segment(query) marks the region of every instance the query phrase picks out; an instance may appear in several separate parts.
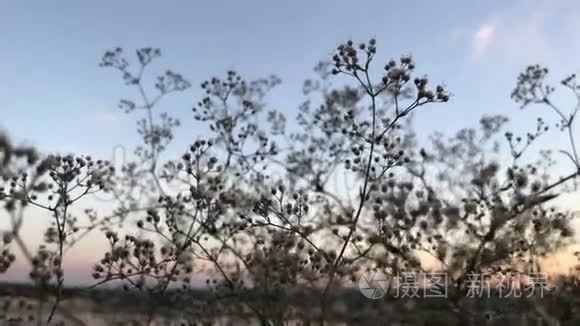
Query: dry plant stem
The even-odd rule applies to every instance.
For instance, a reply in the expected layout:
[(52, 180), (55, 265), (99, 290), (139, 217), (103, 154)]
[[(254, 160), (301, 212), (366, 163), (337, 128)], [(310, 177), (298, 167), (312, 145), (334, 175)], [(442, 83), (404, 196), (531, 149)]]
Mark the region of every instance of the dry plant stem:
[[(147, 119), (150, 131), (153, 132), (153, 108), (160, 97), (157, 97), (152, 103), (147, 96), (141, 81), (144, 70), (144, 66), (142, 66), (139, 75), (138, 79), (139, 81), (137, 85), (145, 105), (144, 106), (147, 112)], [(157, 149), (155, 141), (151, 140), (151, 165), (149, 171), (154, 180), (155, 183), (161, 193), (165, 194), (164, 190), (156, 173), (158, 157), (157, 156)]]
[(102, 218), (97, 222), (85, 228), (85, 230), (74, 239), (70, 241), (64, 250), (63, 254), (65, 254), (75, 246), (79, 242), (85, 237), (87, 236), (99, 226), (104, 226), (112, 222), (113, 218), (121, 219), (125, 216), (133, 212), (146, 211), (150, 209), (156, 209), (161, 207), (159, 206), (154, 206), (150, 207), (146, 207), (129, 209), (124, 208), (122, 212), (112, 214), (108, 216)]
[[(360, 202), (356, 214), (355, 214), (348, 234), (331, 268), (329, 279), (322, 295), (321, 310), (321, 326), (324, 322), (329, 291), (335, 275), (336, 269), (342, 258), (348, 245), (349, 241), (356, 229), (358, 221), (361, 215), (367, 195), (373, 156), (374, 152), (376, 127), (376, 98), (377, 94), (374, 93), (368, 73), (368, 69), (370, 61), (368, 58), (364, 72), (368, 84), (366, 86), (357, 76), (357, 78), (363, 86), (371, 98), (372, 114), (372, 120), (371, 143), (370, 149), (368, 157), (368, 162), (365, 171), (364, 183), (360, 195)], [(397, 119), (395, 119), (392, 124), (393, 126)], [(356, 77), (356, 70), (354, 73)]]
[[(342, 199), (335, 194), (325, 189), (325, 184), (322, 184), (322, 188), (318, 188), (314, 184), (310, 190), (316, 193), (326, 196), (334, 201), (340, 208), (345, 214), (348, 214), (349, 212)], [(287, 172), (291, 172), (289, 166), (284, 163), (274, 158), (269, 158), (270, 161), (284, 168)], [(296, 176), (312, 185), (312, 182), (312, 181), (300, 174)]]
[[(549, 100), (546, 93), (542, 92), (542, 99), (537, 103), (542, 103), (546, 105), (554, 111), (558, 117), (562, 120), (563, 126), (567, 131), (567, 135), (569, 139), (571, 154), (567, 151), (563, 150), (561, 152), (568, 156), (574, 165), (575, 171), (567, 176), (562, 178), (543, 188), (536, 196), (541, 195), (565, 183), (570, 180), (574, 179), (580, 175), (580, 163), (575, 142), (575, 138), (573, 134), (573, 124), (576, 115), (579, 111), (580, 105), (578, 105), (569, 118)], [(481, 258), (482, 253), (486, 245), (494, 239), (497, 230), (492, 228), (485, 235), (479, 245), (466, 270), (468, 272), (475, 270), (477, 267)], [(526, 205), (523, 209), (514, 213), (512, 219), (537, 205)], [(458, 281), (456, 289), (460, 290), (464, 280), (462, 276)], [(522, 150), (514, 156), (514, 164), (516, 159), (524, 152)], [(500, 190), (507, 189), (510, 185), (500, 188)], [(462, 291), (465, 292), (466, 288)]]
[(360, 84), (371, 99), (372, 121), (371, 139), (367, 139), (371, 144), (368, 156), (368, 161), (364, 171), (364, 179), (362, 188), (360, 192), (360, 201), (357, 210), (354, 215), (349, 231), (339, 252), (331, 267), (330, 272), (329, 279), (323, 291), (321, 303), (322, 315), (320, 321), (322, 326), (324, 323), (324, 317), (330, 288), (336, 274), (336, 270), (344, 255), (347, 247), (356, 229), (369, 193), (369, 187), (370, 175), (375, 148), (375, 144), (383, 138), (385, 134), (395, 127), (398, 121), (417, 107), (423, 104), (417, 99), (411, 103), (408, 107), (401, 111), (399, 107), (398, 98), (401, 86), (397, 80), (396, 82), (394, 95), (395, 107), (395, 117), (383, 131), (377, 136), (376, 118), (377, 108), (376, 97), (390, 86), (391, 82), (388, 83), (383, 87), (375, 91), (370, 80), (368, 69), (373, 56), (369, 56), (365, 64), (363, 71), (366, 82), (362, 80), (356, 70), (352, 73), (345, 72), (346, 74), (354, 77)]
[[(485, 234), (482, 240), (479, 244), (475, 253), (471, 259), (469, 264), (467, 268), (466, 267), (466, 272), (470, 272), (475, 270), (478, 266), (481, 258), (482, 253), (485, 248), (487, 244), (494, 240), (496, 232), (498, 231), (498, 229), (492, 228)], [(536, 195), (537, 196), (541, 195), (556, 187), (565, 183), (568, 181), (573, 179), (580, 175), (580, 170), (579, 172), (575, 172), (547, 186)], [(514, 218), (542, 203), (537, 204), (526, 205), (520, 210), (514, 212), (512, 218)], [(460, 292), (464, 294), (468, 289), (461, 289), (464, 281), (464, 275), (458, 281), (456, 287)], [(460, 302), (452, 302), (456, 305)], [(457, 299), (461, 299), (460, 295)]]
[[(24, 210), (22, 208), (17, 217), (15, 214), (11, 214), (12, 230), (12, 234), (17, 245), (27, 261), (31, 267), (33, 264), (33, 255), (20, 235), (20, 230), (22, 226)], [(72, 313), (66, 309), (56, 304), (50, 309), (54, 311), (51, 313), (57, 312), (65, 318), (75, 325), (80, 326), (86, 325), (85, 322), (78, 318)], [(42, 306), (40, 301), (38, 306), (39, 312), (37, 312), (39, 318), (37, 323), (41, 323), (41, 318)]]
[(580, 107), (580, 102), (577, 106), (573, 113), (572, 113), (568, 119), (546, 96), (543, 101), (543, 102), (555, 111), (557, 115), (561, 118), (564, 123), (564, 127), (567, 129), (569, 141), (570, 142), (572, 154), (571, 155), (567, 152), (564, 151), (570, 158), (573, 163), (580, 173), (580, 161), (577, 150), (575, 142), (575, 138), (573, 134), (573, 124), (575, 120), (575, 117), (579, 111)]
[[(54, 308), (58, 313), (75, 325), (80, 326), (85, 326), (86, 324), (85, 322), (78, 318), (72, 313), (62, 306), (56, 305)], [(18, 246), (31, 266), (32, 266), (32, 256), (26, 245), (19, 235), (15, 235), (14, 238)], [(44, 302), (40, 301), (38, 307), (38, 323), (41, 323), (42, 318), (41, 320), (42, 304)]]
[[(203, 245), (198, 242), (195, 242), (210, 259), (224, 279), (228, 284), (233, 292), (235, 288), (235, 285), (223, 268), (216, 259), (212, 258), (211, 254)], [(246, 302), (246, 304), (256, 315), (260, 321), (262, 326), (267, 326), (271, 325), (267, 318), (252, 304)]]
[(65, 183), (62, 190), (61, 196), (61, 200), (63, 200), (64, 204), (62, 216), (62, 220), (59, 219), (57, 210), (54, 211), (57, 226), (58, 236), (58, 263), (56, 267), (59, 272), (57, 275), (57, 282), (56, 297), (51, 309), (47, 321), (49, 325), (53, 318), (61, 299), (64, 279), (64, 273), (62, 269), (63, 255), (63, 250), (65, 239), (65, 232), (67, 213), (69, 204), (68, 197), (68, 185)]
[[(182, 254), (186, 250), (191, 247), (191, 244), (196, 244), (210, 260), (214, 265), (233, 291), (234, 289), (234, 284), (229, 277), (223, 268), (219, 263), (211, 254), (199, 241), (195, 240), (192, 233), (200, 212), (198, 208), (194, 214), (188, 214), (192, 219), (192, 221), (188, 228), (187, 232), (184, 234), (185, 238), (184, 244), (179, 249), (176, 254), (176, 257)], [(160, 296), (164, 294), (168, 287), (171, 281), (171, 278), (177, 269), (178, 265), (179, 264), (175, 263), (169, 273), (167, 278), (164, 283), (162, 288), (157, 295)], [(249, 303), (247, 305), (259, 318), (263, 325), (270, 325), (265, 317), (261, 313), (259, 310)], [(156, 305), (152, 305), (148, 313), (146, 325), (150, 325), (155, 317), (156, 311)], [(196, 169), (198, 172), (195, 177), (196, 183), (196, 188), (200, 187), (200, 174), (201, 169), (199, 157), (198, 156), (196, 163)]]
[[(200, 212), (198, 207), (192, 217), (192, 221), (188, 228), (185, 239), (184, 244), (180, 247), (176, 253), (176, 260), (178, 256), (182, 254), (186, 249), (190, 247), (191, 243), (191, 233), (193, 230), (196, 221)], [(171, 278), (177, 269), (178, 265), (176, 261), (172, 268), (167, 279), (162, 288), (159, 295), (162, 295), (167, 289), (171, 280)], [(199, 159), (197, 156), (196, 164), (196, 168), (197, 174), (193, 177), (195, 177), (196, 187), (199, 188), (200, 186), (200, 173), (201, 169)], [(155, 305), (150, 308), (149, 312), (146, 325), (150, 325), (153, 319), (156, 312)], [(163, 194), (163, 191), (160, 184), (156, 184), (158, 185), (159, 189)], [(155, 174), (154, 169), (151, 173)]]
[[(580, 162), (573, 132), (574, 131), (574, 127), (575, 118), (580, 109), (580, 101), (568, 119), (544, 94), (543, 102), (555, 111), (565, 124), (564, 126), (567, 130), (569, 140), (572, 154), (566, 151), (560, 151), (568, 156), (575, 166), (576, 171), (561, 179), (544, 189), (541, 193), (544, 193), (566, 182), (580, 176)], [(528, 301), (533, 307), (536, 312), (548, 323), (555, 326), (559, 325), (560, 323), (557, 318), (555, 318), (549, 314), (539, 301), (533, 299)], [(577, 94), (578, 100), (580, 99)]]

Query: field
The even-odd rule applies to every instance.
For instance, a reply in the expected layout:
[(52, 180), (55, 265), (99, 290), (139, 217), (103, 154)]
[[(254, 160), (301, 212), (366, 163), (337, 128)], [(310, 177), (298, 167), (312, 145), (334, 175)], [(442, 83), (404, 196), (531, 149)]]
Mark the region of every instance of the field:
[[(347, 326), (354, 325), (406, 325), (429, 326), (460, 325), (580, 325), (580, 313), (571, 298), (579, 298), (580, 291), (569, 292), (565, 295), (552, 293), (547, 294), (542, 298), (498, 298), (496, 293), (494, 298), (465, 298), (459, 307), (452, 306), (447, 298), (394, 298), (392, 292), (380, 300), (371, 300), (363, 297), (357, 289), (344, 289), (340, 295), (336, 296), (329, 314), (334, 319), (325, 321), (325, 325)], [(79, 324), (90, 325), (143, 325), (147, 320), (148, 299), (144, 294), (128, 293), (117, 289), (88, 291), (77, 288), (66, 288), (60, 312), (73, 313)], [(192, 290), (187, 293), (188, 302), (176, 293), (169, 293), (164, 298), (176, 298), (175, 301), (159, 301), (158, 316), (150, 325), (260, 325), (250, 312), (242, 313), (236, 300), (217, 303), (213, 300), (210, 292), (203, 290)], [(36, 289), (27, 285), (17, 284), (3, 284), (0, 288), (0, 297), (2, 325), (35, 325), (40, 309), (47, 309), (36, 303)], [(268, 303), (254, 299), (253, 304), (271, 304), (273, 308), (283, 304), (287, 311), (293, 311), (292, 315), (288, 315), (283, 325), (316, 325), (320, 312), (312, 308), (316, 303), (312, 300), (317, 294), (299, 290), (291, 294), (269, 297), (273, 300)], [(214, 315), (209, 305), (232, 305), (232, 315)], [(62, 313), (56, 317), (63, 320), (64, 325), (73, 325), (74, 321), (63, 317)], [(46, 311), (41, 315), (45, 317)]]

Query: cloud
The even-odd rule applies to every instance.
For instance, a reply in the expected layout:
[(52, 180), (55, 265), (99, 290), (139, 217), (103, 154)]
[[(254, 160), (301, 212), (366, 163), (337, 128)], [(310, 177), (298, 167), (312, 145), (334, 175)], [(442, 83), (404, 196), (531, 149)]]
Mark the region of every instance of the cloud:
[[(470, 28), (463, 25), (463, 42), (469, 42), (471, 58), (478, 61), (491, 59), (506, 62), (531, 62), (546, 63), (564, 59), (568, 52), (575, 52), (578, 48), (575, 41), (580, 39), (580, 29), (578, 29), (578, 18), (580, 14), (580, 7), (569, 1), (556, 2), (540, 0), (518, 1), (511, 6), (498, 10), (485, 17)], [(457, 40), (457, 34), (451, 35)]]
[(472, 47), (473, 55), (477, 58), (482, 57), (490, 47), (496, 38), (496, 22), (489, 22), (480, 25), (476, 31), (473, 36), (472, 43), (473, 41)]
[(472, 31), (470, 35), (471, 45), (471, 55), (473, 59), (478, 60), (490, 57), (500, 58), (502, 60), (514, 60), (518, 61), (525, 60), (532, 62), (547, 60), (551, 55), (550, 44), (553, 43), (548, 34), (546, 21), (550, 18), (545, 12), (533, 11), (528, 11), (517, 15), (507, 12), (497, 14), (493, 19), (489, 19), (485, 22), (478, 25), (476, 29)]

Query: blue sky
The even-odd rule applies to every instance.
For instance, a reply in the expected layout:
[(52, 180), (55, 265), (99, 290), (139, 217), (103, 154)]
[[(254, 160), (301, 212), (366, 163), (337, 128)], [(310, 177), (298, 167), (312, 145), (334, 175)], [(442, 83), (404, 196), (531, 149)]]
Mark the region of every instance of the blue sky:
[(374, 36), (379, 42), (379, 58), (389, 59), (407, 53), (413, 54), (418, 64), (418, 72), (428, 74), (434, 82), (445, 82), (455, 96), (449, 105), (431, 107), (417, 118), (420, 130), (430, 130), (436, 125), (452, 130), (473, 122), (484, 113), (499, 112), (518, 115), (518, 120), (533, 122), (534, 114), (519, 114), (509, 97), (517, 73), (528, 63), (544, 63), (554, 69), (556, 78), (579, 67), (574, 58), (578, 52), (580, 9), (570, 1), (403, 1), (165, 1), (109, 1), (87, 2), (74, 1), (40, 2), (19, 1), (0, 4), (3, 49), (0, 53), (0, 88), (2, 92), (0, 127), (8, 130), (15, 140), (29, 142), (47, 150), (82, 152), (89, 144), (92, 151), (108, 153), (113, 145), (135, 141), (134, 121), (115, 107), (119, 98), (136, 95), (131, 89), (125, 88), (116, 72), (96, 67), (104, 50), (114, 46), (124, 47), (132, 54), (135, 47), (150, 46), (163, 48), (164, 57), (153, 66), (158, 71), (170, 68), (182, 73), (193, 83), (194, 88), (163, 103), (162, 108), (182, 118), (185, 125), (177, 134), (178, 139), (190, 139), (195, 136), (190, 107), (199, 99), (198, 84), (207, 78), (234, 68), (249, 79), (276, 73), (285, 83), (269, 97), (269, 103), (292, 116), (301, 100), (301, 83), (318, 60), (329, 58), (337, 43), (349, 38), (362, 41)]
[[(416, 119), (417, 132), (425, 134), (437, 129), (451, 132), (466, 125), (474, 125), (482, 114), (505, 113), (514, 119), (513, 129), (524, 131), (532, 127), (539, 111), (521, 113), (509, 97), (517, 75), (527, 64), (540, 63), (552, 68), (554, 81), (580, 69), (580, 6), (571, 0), (487, 1), (311, 1), (143, 1), (22, 1), (0, 2), (0, 31), (2, 46), (0, 53), (0, 129), (7, 130), (15, 141), (36, 145), (43, 151), (54, 151), (110, 155), (115, 145), (136, 143), (135, 119), (117, 109), (118, 99), (137, 95), (133, 89), (125, 87), (116, 71), (97, 67), (102, 53), (112, 47), (123, 46), (131, 55), (136, 48), (147, 46), (160, 47), (165, 55), (153, 65), (153, 72), (160, 72), (168, 68), (183, 74), (195, 87), (163, 102), (160, 108), (180, 118), (184, 125), (177, 132), (174, 150), (179, 152), (203, 130), (193, 122), (191, 108), (200, 98), (199, 83), (215, 75), (221, 76), (229, 69), (235, 69), (249, 79), (275, 74), (282, 78), (283, 84), (267, 98), (271, 106), (293, 116), (302, 99), (301, 88), (304, 78), (312, 76), (312, 69), (319, 60), (330, 58), (337, 44), (348, 39), (358, 42), (377, 38), (379, 63), (410, 53), (415, 57), (419, 74), (427, 73), (433, 82), (444, 82), (454, 95), (450, 104), (427, 107)], [(555, 135), (548, 139), (555, 144), (565, 146), (564, 137)], [(563, 94), (557, 99), (566, 105), (574, 103)]]

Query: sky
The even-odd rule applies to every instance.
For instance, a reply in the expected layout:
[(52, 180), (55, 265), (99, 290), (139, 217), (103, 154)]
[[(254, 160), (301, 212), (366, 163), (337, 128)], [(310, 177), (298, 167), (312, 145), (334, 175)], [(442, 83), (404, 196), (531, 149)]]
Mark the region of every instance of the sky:
[[(523, 113), (509, 97), (517, 74), (529, 64), (539, 63), (550, 67), (555, 82), (580, 69), (580, 7), (574, 0), (484, 1), (337, 1), (296, 0), (292, 1), (65, 1), (23, 1), (0, 2), (0, 26), (2, 46), (0, 53), (0, 129), (6, 131), (15, 142), (33, 145), (47, 152), (86, 153), (108, 158), (117, 145), (137, 143), (134, 118), (117, 109), (118, 99), (137, 96), (134, 90), (123, 86), (120, 76), (115, 71), (97, 67), (104, 50), (119, 46), (131, 54), (137, 48), (149, 46), (161, 48), (164, 55), (151, 66), (155, 73), (169, 68), (182, 74), (195, 86), (189, 91), (171, 96), (160, 108), (180, 118), (184, 125), (177, 131), (174, 151), (178, 152), (201, 132), (192, 118), (191, 107), (200, 99), (199, 84), (212, 76), (221, 76), (230, 68), (250, 79), (275, 74), (282, 78), (283, 84), (271, 93), (267, 100), (272, 107), (293, 115), (302, 100), (302, 81), (313, 76), (312, 69), (318, 61), (330, 58), (336, 46), (347, 39), (362, 42), (374, 36), (378, 45), (378, 58), (396, 58), (402, 54), (413, 54), (419, 74), (427, 74), (434, 83), (444, 82), (453, 95), (450, 104), (431, 106), (415, 117), (418, 133), (427, 134), (436, 129), (451, 132), (465, 126), (474, 125), (483, 114), (503, 113), (513, 118), (512, 129), (525, 131), (533, 127), (540, 108)], [(565, 147), (564, 137), (554, 134), (549, 142)], [(563, 92), (557, 99), (566, 105), (573, 103)], [(72, 259), (83, 262), (83, 255)], [(92, 250), (90, 241), (85, 250)]]

